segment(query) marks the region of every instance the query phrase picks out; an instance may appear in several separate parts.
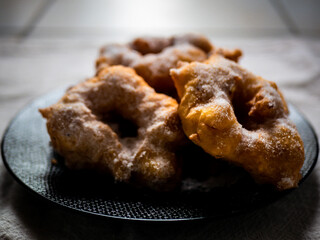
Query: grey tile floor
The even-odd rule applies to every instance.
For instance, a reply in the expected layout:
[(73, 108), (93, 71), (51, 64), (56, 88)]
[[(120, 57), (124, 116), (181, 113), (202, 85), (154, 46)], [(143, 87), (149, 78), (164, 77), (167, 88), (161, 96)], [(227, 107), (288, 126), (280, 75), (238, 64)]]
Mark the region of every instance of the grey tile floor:
[(213, 0), (134, 0), (98, 0), (94, 1), (82, 0), (2, 0), (0, 4), (0, 36), (7, 37), (62, 38), (78, 37), (89, 38), (99, 36), (121, 35), (156, 34), (160, 35), (176, 33), (197, 31), (212, 36), (270, 36), (287, 35), (320, 36), (320, 19), (319, 15), (320, 1), (314, 0), (272, 0), (266, 1), (258, 0), (229, 0), (225, 1)]

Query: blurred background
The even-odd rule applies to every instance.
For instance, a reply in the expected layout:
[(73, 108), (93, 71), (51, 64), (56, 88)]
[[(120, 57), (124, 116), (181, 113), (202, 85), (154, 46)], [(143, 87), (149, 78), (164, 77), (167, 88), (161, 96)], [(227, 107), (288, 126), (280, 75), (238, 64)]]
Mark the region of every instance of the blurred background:
[[(94, 75), (95, 60), (102, 44), (113, 42), (126, 42), (134, 37), (145, 35), (168, 36), (174, 34), (197, 32), (206, 35), (215, 45), (230, 48), (240, 47), (244, 54), (239, 63), (253, 72), (277, 83), (287, 100), (298, 108), (307, 117), (320, 137), (320, 0), (314, 0), (94, 0), (0, 0), (0, 135), (3, 135), (5, 129), (17, 112), (35, 98), (58, 88), (65, 88)], [(319, 239), (320, 212), (318, 203), (320, 198), (320, 175), (318, 166), (309, 180), (295, 194), (253, 214), (237, 218), (230, 219), (216, 225), (202, 225), (198, 228), (181, 227), (179, 231), (173, 230), (168, 232), (160, 228), (160, 232), (167, 239), (179, 239), (170, 234), (177, 233), (184, 239), (197, 235), (194, 239), (227, 239), (234, 234), (232, 239)], [(114, 236), (120, 232), (128, 239), (138, 239), (137, 235), (154, 237), (154, 233), (148, 228), (141, 227), (139, 231), (119, 224), (116, 228), (106, 226), (104, 222), (91, 221), (91, 219), (74, 217), (73, 213), (60, 212), (43, 202), (37, 201), (21, 189), (8, 174), (0, 160), (0, 239), (63, 239), (72, 232), (73, 239), (99, 239)]]
[(320, 20), (319, 16), (320, 2), (316, 0), (270, 0), (266, 1), (260, 0), (228, 0), (224, 1), (218, 0), (109, 0), (97, 0), (93, 1), (81, 0), (2, 0), (0, 4), (0, 35), (7, 37), (31, 37), (54, 38), (77, 37), (90, 38), (114, 35), (161, 34), (168, 34), (184, 32), (201, 32), (207, 35), (220, 36), (245, 36), (296, 35), (319, 36), (320, 30)]

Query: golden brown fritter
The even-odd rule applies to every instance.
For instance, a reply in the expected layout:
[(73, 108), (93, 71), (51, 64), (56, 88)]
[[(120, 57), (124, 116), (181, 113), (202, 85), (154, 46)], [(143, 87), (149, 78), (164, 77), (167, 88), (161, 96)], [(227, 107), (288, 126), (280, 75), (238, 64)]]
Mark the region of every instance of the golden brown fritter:
[(218, 54), (214, 54), (204, 63), (197, 62), (180, 64), (180, 68), (171, 70), (172, 76), (180, 98), (179, 113), (185, 134), (196, 144), (200, 146), (207, 152), (216, 158), (220, 158), (242, 167), (251, 174), (258, 183), (266, 183), (275, 185), (277, 189), (282, 190), (296, 187), (301, 177), (300, 171), (304, 160), (304, 152), (303, 143), (295, 126), (289, 119), (287, 105), (275, 83), (266, 80), (253, 74), (241, 67), (236, 63), (224, 58)]
[[(110, 173), (117, 181), (130, 182), (137, 182), (141, 185), (160, 190), (173, 189), (179, 182), (181, 167), (174, 152), (183, 142), (185, 138), (177, 112), (178, 104), (172, 97), (156, 93), (133, 69), (121, 66), (113, 66), (101, 70), (97, 76), (75, 86), (69, 89), (59, 102), (49, 107), (40, 110), (43, 117), (47, 119), (47, 127), (54, 149), (64, 157), (66, 166), (73, 169), (82, 169), (87, 168)], [(116, 113), (129, 120), (137, 126), (137, 136), (125, 137), (120, 137), (104, 120), (109, 113)]]
[(208, 39), (201, 35), (195, 34), (188, 34), (167, 38), (148, 37), (135, 39), (131, 43), (123, 45), (117, 44), (110, 44), (105, 46), (101, 49), (100, 56), (96, 62), (97, 69), (109, 65), (122, 65), (134, 68), (137, 73), (144, 78), (146, 82), (158, 92), (162, 92), (175, 97), (176, 91), (169, 73), (169, 69), (176, 67), (179, 61), (191, 62), (194, 61), (203, 61), (207, 59), (210, 54), (216, 52), (237, 61), (241, 55), (241, 51), (238, 49), (232, 51), (223, 49), (215, 49)]

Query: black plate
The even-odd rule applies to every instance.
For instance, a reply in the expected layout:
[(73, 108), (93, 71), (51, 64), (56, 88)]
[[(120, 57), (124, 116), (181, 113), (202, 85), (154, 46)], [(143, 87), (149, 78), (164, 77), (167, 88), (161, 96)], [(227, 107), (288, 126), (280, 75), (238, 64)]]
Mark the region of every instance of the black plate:
[[(278, 192), (267, 186), (261, 186), (254, 184), (250, 177), (245, 176), (231, 185), (220, 185), (208, 188), (192, 188), (184, 187), (172, 193), (154, 193), (124, 185), (115, 183), (108, 178), (84, 171), (70, 171), (61, 164), (52, 165), (51, 160), (57, 158), (49, 144), (49, 137), (46, 130), (45, 121), (38, 112), (38, 108), (47, 106), (57, 101), (64, 91), (57, 91), (39, 98), (25, 108), (14, 118), (3, 137), (2, 144), (2, 155), (5, 166), (18, 182), (36, 194), (59, 205), (83, 212), (113, 218), (136, 220), (170, 221), (177, 220), (191, 220), (225, 216), (245, 212), (271, 203), (291, 191)], [(301, 170), (303, 177), (300, 184), (306, 179), (316, 164), (318, 153), (318, 142), (314, 131), (310, 125), (294, 107), (290, 106), (291, 118), (297, 126), (304, 143), (306, 159)]]

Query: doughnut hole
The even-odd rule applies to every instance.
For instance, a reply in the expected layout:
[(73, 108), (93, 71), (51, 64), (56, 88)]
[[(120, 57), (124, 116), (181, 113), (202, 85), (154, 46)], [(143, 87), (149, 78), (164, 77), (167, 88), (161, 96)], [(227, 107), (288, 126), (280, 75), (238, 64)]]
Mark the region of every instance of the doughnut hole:
[(114, 111), (113, 111), (99, 117), (99, 120), (106, 124), (108, 124), (113, 131), (120, 137), (118, 138), (128, 138), (128, 137), (132, 138), (136, 138), (138, 135), (138, 126), (132, 121), (125, 118), (121, 115), (118, 113)]
[(245, 101), (238, 97), (236, 97), (232, 99), (232, 104), (235, 115), (237, 120), (245, 129), (250, 130), (254, 130), (252, 129), (253, 125), (248, 123), (253, 121), (251, 120), (249, 114), (250, 108), (246, 103)]
[(262, 124), (274, 116), (273, 111), (275, 104), (267, 98), (265, 98), (263, 94), (262, 95), (258, 88), (254, 91), (247, 91), (242, 87), (238, 86), (231, 100), (234, 111), (236, 117), (238, 122), (242, 125), (242, 127), (250, 131), (255, 130)]
[(244, 81), (237, 82), (236, 89), (231, 99), (232, 100), (232, 104), (239, 123), (247, 130), (255, 130), (259, 127), (257, 126), (265, 123), (271, 119), (275, 119), (284, 117), (288, 112), (286, 104), (282, 95), (277, 86), (274, 82), (264, 80), (258, 84), (254, 79), (249, 78)]

